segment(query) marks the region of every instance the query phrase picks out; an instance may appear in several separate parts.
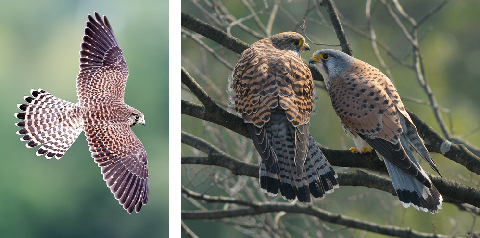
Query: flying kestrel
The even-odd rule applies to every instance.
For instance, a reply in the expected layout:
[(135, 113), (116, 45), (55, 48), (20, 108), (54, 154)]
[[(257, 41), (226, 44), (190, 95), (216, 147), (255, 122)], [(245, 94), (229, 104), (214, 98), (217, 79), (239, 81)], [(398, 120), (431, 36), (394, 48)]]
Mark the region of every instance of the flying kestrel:
[(323, 197), (326, 192), (332, 192), (337, 185), (336, 174), (309, 133), (309, 121), (313, 106), (314, 88), (311, 72), (300, 56), (303, 51), (310, 49), (303, 36), (294, 32), (284, 32), (256, 42), (249, 48), (243, 52), (229, 80), (229, 88), (230, 100), (237, 112), (245, 121), (254, 144), (262, 159), (260, 165), (260, 180), (261, 188), (269, 194), (276, 195), (279, 188), (284, 199), (293, 200), (297, 197), (300, 202), (310, 202), (310, 193), (315, 197)]
[(15, 124), (23, 128), (16, 133), (22, 136), (21, 141), (28, 141), (25, 147), (30, 148), (40, 146), (37, 152), (37, 156), (43, 155), (49, 159), (54, 157), (59, 160), (70, 147), (82, 131), (85, 132), (92, 157), (101, 169), (105, 181), (119, 203), (130, 213), (134, 210), (138, 213), (142, 206), (148, 202), (149, 184), (147, 161), (147, 154), (142, 144), (130, 127), (140, 124), (145, 125), (144, 114), (124, 102), (124, 95), (128, 74), (128, 68), (121, 49), (114, 35), (111, 25), (104, 15), (103, 21), (99, 14), (95, 12), (95, 18), (89, 15), (84, 37), (81, 45), (80, 72), (77, 77), (76, 83), (78, 102), (73, 103), (60, 99), (41, 89), (31, 91), (31, 96), (24, 97), (26, 104), (19, 104), (18, 108), (24, 112), (14, 114), (21, 121)]
[(336, 50), (324, 49), (315, 52), (309, 62), (315, 65), (322, 75), (332, 103), (333, 107), (340, 119), (345, 133), (354, 140), (357, 151), (362, 152), (366, 151), (366, 144), (370, 145), (384, 162), (391, 177), (397, 194), (404, 207), (412, 206), (417, 209), (427, 212), (436, 213), (441, 207), (443, 198), (415, 158), (409, 146), (410, 144), (422, 158), (426, 160), (435, 171), (439, 173), (425, 146), (421, 140), (413, 123), (402, 102), (398, 93), (391, 80), (378, 69), (362, 61)]

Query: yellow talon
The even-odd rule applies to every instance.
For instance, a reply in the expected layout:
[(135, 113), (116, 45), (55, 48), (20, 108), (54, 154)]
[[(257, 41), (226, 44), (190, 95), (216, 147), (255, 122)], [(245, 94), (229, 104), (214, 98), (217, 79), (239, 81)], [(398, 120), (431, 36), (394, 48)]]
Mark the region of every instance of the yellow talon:
[(372, 152), (372, 149), (370, 148), (364, 148), (362, 151), (362, 153)]
[(349, 150), (354, 153), (359, 153), (359, 151), (357, 147), (351, 147)]
[(359, 151), (357, 147), (351, 147), (349, 150), (354, 153), (362, 153), (372, 152), (372, 149), (370, 148), (364, 148), (363, 147), (362, 152)]

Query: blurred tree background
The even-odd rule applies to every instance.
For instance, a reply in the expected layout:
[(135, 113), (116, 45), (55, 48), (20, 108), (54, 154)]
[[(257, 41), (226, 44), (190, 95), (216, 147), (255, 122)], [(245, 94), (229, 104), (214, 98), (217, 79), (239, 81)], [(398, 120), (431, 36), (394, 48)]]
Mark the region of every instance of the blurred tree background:
[[(5, 237), (167, 237), (168, 231), (168, 38), (168, 1), (123, 1), (61, 1), (57, 0), (31, 1), (2, 1), (0, 12), (0, 78), (2, 93), (0, 94), (2, 117), (0, 129), (3, 156), (0, 171), (0, 236)], [(130, 72), (126, 89), (125, 102), (143, 112), (148, 126), (132, 128), (147, 150), (150, 176), (150, 198), (139, 214), (129, 214), (118, 204), (102, 179), (99, 169), (92, 159), (83, 132), (62, 159), (49, 160), (35, 155), (36, 149), (28, 149), (15, 133), (19, 128), (13, 125), (18, 120), (12, 115), (18, 111), (16, 104), (24, 102), (23, 96), (29, 95), (30, 89), (42, 88), (62, 99), (77, 102), (75, 82), (79, 69), (79, 52), (88, 14), (92, 15), (95, 11), (108, 17), (125, 56)]]
[[(393, 5), (398, 2), (407, 14), (417, 21), (428, 15), (418, 28), (419, 46), (422, 54), (426, 79), (441, 109), (443, 120), (452, 140), (459, 139), (478, 148), (480, 144), (480, 98), (478, 94), (480, 87), (480, 28), (479, 1), (450, 1), (443, 5), (444, 0), (426, 1), (371, 1), (369, 7), (371, 17), (366, 17), (366, 1), (354, 1), (336, 0), (335, 4), (355, 57), (367, 62), (383, 71), (387, 69), (406, 106), (439, 133), (444, 135), (434, 114), (425, 90), (421, 87), (414, 71), (395, 60), (392, 55), (411, 66), (413, 61), (411, 44), (387, 9), (387, 4), (411, 34), (408, 20), (401, 15), (401, 10)], [(210, 24), (250, 44), (261, 38), (285, 31), (302, 32), (299, 26), (306, 17), (306, 33), (316, 43), (339, 44), (325, 8), (319, 5), (319, 0), (294, 0), (290, 1), (256, 0), (228, 1), (212, 0), (182, 0), (182, 11)], [(379, 224), (407, 227), (423, 232), (450, 235), (461, 235), (480, 231), (480, 226), (476, 220), (476, 214), (461, 210), (454, 204), (445, 202), (438, 214), (420, 212), (411, 207), (405, 209), (394, 195), (372, 188), (345, 186), (341, 186), (323, 199), (314, 201), (314, 205), (328, 211)], [(263, 214), (238, 218), (229, 218), (207, 222), (200, 220), (182, 220), (199, 237), (382, 237), (385, 236), (328, 223), (305, 215), (280, 213), (276, 214)], [(237, 54), (191, 30), (182, 27), (182, 66), (222, 108), (234, 113), (228, 106), (228, 98), (226, 94), (227, 80), (239, 58)], [(222, 167), (195, 165), (182, 165), (182, 186), (191, 191), (201, 194), (230, 197), (243, 200), (285, 202), (280, 196), (272, 198), (258, 191), (258, 179), (245, 176), (237, 176)], [(182, 131), (203, 139), (235, 158), (256, 165), (259, 156), (250, 140), (218, 125), (182, 114)], [(316, 114), (311, 117), (311, 133), (317, 142), (331, 149), (347, 149), (354, 145), (353, 141), (345, 135), (321, 81), (316, 83), (317, 89)], [(444, 178), (478, 189), (479, 185), (479, 176), (440, 154), (431, 154)], [(185, 196), (182, 201), (182, 211), (242, 207), (226, 203), (205, 204), (198, 201), (203, 199)], [(374, 30), (378, 41), (379, 56), (385, 61), (384, 68), (379, 62), (371, 45), (369, 21)], [(182, 157), (202, 157), (207, 155), (203, 152), (182, 143)], [(182, 100), (201, 104), (188, 88), (182, 85)], [(337, 47), (309, 44), (313, 51), (303, 53), (302, 57), (306, 63), (315, 50), (323, 48), (341, 49)], [(335, 167), (337, 172), (351, 171), (356, 168)], [(433, 175), (432, 170), (422, 162), (423, 168)]]

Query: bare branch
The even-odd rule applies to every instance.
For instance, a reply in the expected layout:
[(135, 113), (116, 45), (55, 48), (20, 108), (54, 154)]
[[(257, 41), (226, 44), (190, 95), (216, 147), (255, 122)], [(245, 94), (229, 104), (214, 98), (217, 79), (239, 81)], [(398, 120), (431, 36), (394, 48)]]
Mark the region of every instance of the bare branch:
[(258, 27), (264, 32), (267, 37), (268, 37), (267, 31), (266, 28), (260, 20), (257, 14), (253, 8), (247, 0), (241, 0), (242, 2), (249, 11), (250, 11), (251, 15), (253, 18)]
[(393, 11), (388, 3), (384, 0), (379, 0), (386, 8), (388, 12), (396, 22), (403, 32), (405, 36), (410, 42), (412, 45), (414, 64), (417, 79), (424, 90), (428, 97), (437, 121), (441, 129), (444, 136), (448, 139), (452, 138), (444, 122), (437, 102), (433, 92), (427, 82), (424, 70), (423, 63), (423, 58), (420, 51), (418, 43), (417, 28), (418, 25), (415, 20), (408, 15), (403, 9), (399, 3), (395, 0), (393, 2), (400, 13), (405, 19), (409, 21), (412, 26), (412, 34), (408, 33), (407, 29), (405, 27), (398, 17)]
[(181, 32), (192, 39), (202, 47), (210, 53), (220, 62), (228, 68), (233, 71), (234, 67), (230, 64), (222, 57), (216, 53), (213, 49), (208, 46), (201, 40), (198, 37), (183, 29), (182, 30)]
[(331, 223), (368, 231), (391, 236), (420, 238), (429, 237), (450, 237), (444, 235), (424, 233), (408, 228), (402, 228), (397, 226), (376, 224), (340, 214), (332, 213), (311, 205), (305, 205), (297, 203), (277, 202), (269, 202), (263, 203), (259, 202), (239, 201), (232, 198), (217, 197), (213, 197), (192, 192), (182, 189), (182, 191), (185, 195), (194, 197), (207, 202), (224, 202), (228, 201), (238, 204), (244, 204), (249, 207), (224, 210), (196, 211), (186, 211), (182, 210), (182, 219), (218, 219), (243, 216), (250, 216), (265, 213), (273, 213), (282, 212), (307, 214)]
[(195, 18), (188, 14), (182, 12), (182, 17), (181, 22), (182, 26), (193, 31), (213, 40), (214, 41), (235, 52), (239, 54), (248, 48), (248, 44), (247, 44), (242, 41), (227, 34), (223, 31), (200, 20)]
[[(182, 131), (182, 143), (189, 145), (202, 151), (209, 155), (206, 157), (181, 157), (182, 164), (198, 164), (220, 166), (229, 169), (234, 175), (244, 175), (258, 178), (259, 166), (243, 162), (227, 154), (204, 140)], [(480, 191), (474, 188), (469, 187), (448, 179), (442, 178), (438, 176), (429, 175), (435, 185), (439, 191), (444, 197), (444, 202), (463, 203), (468, 203), (480, 208)], [(344, 172), (338, 173), (338, 182), (343, 186), (363, 186), (373, 188), (391, 193), (393, 195), (397, 195), (393, 189), (391, 180), (368, 172), (363, 170), (359, 170), (352, 172)], [(342, 166), (346, 167), (345, 164), (350, 167), (371, 168), (370, 164), (362, 162), (355, 162), (358, 158), (347, 160), (342, 157), (336, 157), (330, 156), (332, 151), (322, 148), (322, 150), (333, 166)], [(383, 166), (379, 172), (385, 172), (385, 166)], [(377, 158), (377, 163), (383, 164)], [(355, 164), (358, 166), (351, 166)], [(346, 152), (352, 154), (351, 152)]]
[(437, 12), (446, 5), (446, 3), (450, 0), (445, 0), (438, 5), (432, 9), (427, 13), (417, 22), (417, 26), (419, 26), (424, 23), (427, 19)]
[(198, 236), (197, 236), (193, 233), (194, 232), (190, 230), (182, 220), (181, 222), (181, 226), (182, 230), (188, 237), (193, 238), (198, 238)]
[(266, 30), (266, 34), (269, 38), (271, 35), (271, 33), (274, 21), (278, 11), (279, 4), (277, 3), (276, 2), (273, 6), (273, 8), (267, 25)]
[(376, 35), (372, 24), (370, 11), (371, 1), (372, 0), (367, 0), (366, 5), (366, 14), (367, 22), (370, 33), (370, 40), (374, 54), (381, 66), (385, 71), (385, 73), (389, 78), (393, 80), (390, 70), (385, 63), (379, 52), (376, 41)]
[(423, 121), (417, 116), (407, 109), (413, 121), (417, 128), (419, 135), (424, 139), (427, 149), (432, 152), (436, 152), (441, 154), (453, 161), (454, 161), (464, 166), (469, 170), (477, 174), (480, 174), (480, 158), (475, 155), (471, 152), (463, 145), (459, 144), (455, 144), (448, 140), (442, 137), (436, 132), (427, 124)]
[(342, 26), (339, 19), (337, 11), (332, 0), (323, 0), (322, 4), (326, 7), (331, 21), (341, 45), (342, 49), (343, 52), (347, 54), (352, 56), (353, 52), (351, 48)]

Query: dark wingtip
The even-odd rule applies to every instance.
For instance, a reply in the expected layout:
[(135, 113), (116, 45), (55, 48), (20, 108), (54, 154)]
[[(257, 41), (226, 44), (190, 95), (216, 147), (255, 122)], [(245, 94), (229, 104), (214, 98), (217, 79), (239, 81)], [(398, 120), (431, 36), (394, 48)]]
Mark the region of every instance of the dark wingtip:
[[(94, 22), (95, 20), (90, 14), (86, 17), (88, 17), (89, 22)], [(88, 25), (88, 22), (87, 23)]]
[(101, 23), (102, 22), (103, 22), (101, 17), (99, 13), (95, 12), (94, 12), (96, 20)]
[(136, 205), (135, 208), (136, 213), (139, 213), (143, 204), (143, 203), (139, 201)]
[(110, 29), (112, 29), (112, 28), (106, 16), (104, 14), (104, 22), (106, 26)]

